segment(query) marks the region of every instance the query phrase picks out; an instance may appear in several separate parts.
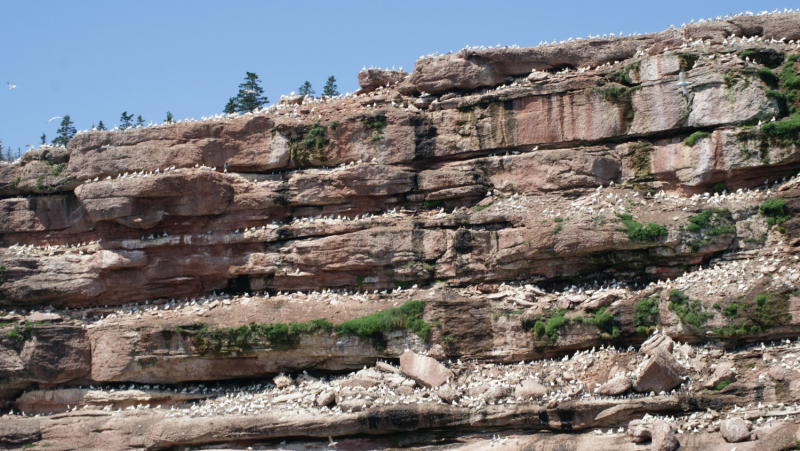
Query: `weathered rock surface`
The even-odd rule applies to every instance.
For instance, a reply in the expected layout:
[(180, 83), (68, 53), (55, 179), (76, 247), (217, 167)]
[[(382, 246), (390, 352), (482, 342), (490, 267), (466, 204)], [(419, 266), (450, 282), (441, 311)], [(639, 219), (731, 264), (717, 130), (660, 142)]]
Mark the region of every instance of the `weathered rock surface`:
[(641, 392), (659, 392), (673, 389), (681, 383), (686, 372), (685, 368), (679, 363), (663, 348), (657, 348), (653, 353), (651, 357), (645, 364), (633, 385), (634, 390)]
[[(359, 73), (359, 95), (330, 98), (283, 96), (278, 106), (250, 113), (115, 132), (81, 132), (64, 148), (42, 147), (0, 166), (0, 405), (0, 442), (3, 446), (46, 445), (61, 449), (123, 449), (242, 448), (264, 440), (313, 449), (330, 436), (347, 443), (342, 450), (396, 447), (387, 434), (418, 431), (424, 446), (445, 441), (447, 449), (638, 449), (651, 438), (651, 449), (730, 449), (723, 441), (758, 439), (741, 449), (789, 449), (795, 442), (800, 366), (795, 338), (800, 332), (800, 219), (800, 152), (795, 97), (800, 13), (775, 13), (713, 19), (648, 35), (593, 38), (527, 48), (473, 48), (419, 59), (412, 73), (369, 68)], [(512, 438), (505, 433), (539, 429), (557, 432)], [(679, 72), (689, 81), (688, 97), (677, 88)], [(486, 427), (504, 437), (481, 437)]]
[(720, 428), (720, 434), (728, 443), (736, 443), (750, 439), (750, 432), (748, 427), (744, 420), (740, 418), (734, 418), (732, 419), (722, 421)]
[(631, 388), (633, 384), (630, 378), (626, 376), (622, 375), (623, 376), (618, 376), (609, 381), (604, 384), (598, 389), (597, 393), (601, 395), (612, 396), (616, 396), (622, 394), (626, 392)]
[(706, 388), (714, 388), (720, 383), (724, 381), (732, 382), (736, 380), (735, 365), (731, 362), (724, 362), (719, 364), (711, 377), (710, 376), (705, 385)]
[(652, 427), (652, 441), (651, 450), (656, 451), (673, 451), (679, 448), (680, 444), (673, 429), (670, 424), (662, 420), (657, 420)]

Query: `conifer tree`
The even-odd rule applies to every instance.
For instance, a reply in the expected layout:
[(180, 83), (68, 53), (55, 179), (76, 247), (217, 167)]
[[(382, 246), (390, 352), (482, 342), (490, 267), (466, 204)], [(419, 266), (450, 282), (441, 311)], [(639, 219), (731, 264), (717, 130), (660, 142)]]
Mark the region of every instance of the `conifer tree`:
[(298, 93), (299, 95), (312, 97), (315, 93), (310, 82), (309, 81), (305, 81), (298, 89)]
[(138, 115), (136, 120), (136, 124), (139, 128), (140, 127), (144, 126), (145, 122), (141, 115)]
[(337, 96), (340, 94), (338, 90), (334, 76), (330, 76), (327, 80), (326, 84), (323, 90), (323, 95), (331, 97)]
[(44, 131), (41, 137), (40, 136), (41, 144), (45, 144), (46, 142), (46, 133), (45, 135)]
[(127, 111), (126, 111), (122, 113), (120, 120), (120, 128), (121, 130), (125, 130), (131, 128), (132, 124), (131, 119), (132, 121), (133, 115), (134, 114), (127, 115)]
[(223, 110), (224, 113), (229, 114), (233, 113), (237, 111), (237, 106), (236, 97), (231, 97), (233, 98), (229, 98), (229, 100), (225, 106)]
[(7, 161), (4, 153), (3, 152), (3, 144), (1, 139), (0, 142), (0, 161)]
[(106, 130), (106, 128), (102, 120), (98, 122), (97, 129), (98, 130)]
[(263, 88), (260, 88), (258, 76), (254, 73), (246, 72), (245, 82), (239, 85), (239, 91), (236, 97), (230, 98), (224, 109), (224, 113), (243, 112), (249, 112), (261, 107), (269, 103), (268, 99), (263, 94)]
[(173, 123), (174, 121), (172, 113), (169, 111), (167, 111), (166, 114), (166, 118), (165, 122), (169, 123)]
[(73, 124), (70, 118), (70, 115), (65, 115), (62, 119), (61, 126), (57, 132), (57, 137), (51, 142), (55, 145), (59, 145), (66, 146), (69, 141), (76, 133), (76, 129)]

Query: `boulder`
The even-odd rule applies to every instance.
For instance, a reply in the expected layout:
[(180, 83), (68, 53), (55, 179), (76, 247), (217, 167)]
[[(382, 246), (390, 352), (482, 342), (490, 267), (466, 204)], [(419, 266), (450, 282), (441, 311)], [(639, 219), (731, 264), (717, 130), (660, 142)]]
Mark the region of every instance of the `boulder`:
[(376, 363), (376, 369), (389, 373), (401, 374), (401, 370), (398, 368), (388, 363), (380, 361)]
[(641, 420), (633, 420), (628, 423), (627, 435), (631, 436), (633, 441), (636, 443), (640, 443), (644, 442), (648, 440), (652, 437), (652, 427), (650, 424), (646, 424)]
[(515, 397), (522, 397), (523, 399), (538, 398), (542, 397), (547, 392), (547, 388), (535, 381), (531, 379), (526, 379), (520, 384), (515, 388)]
[(358, 82), (361, 89), (358, 93), (368, 93), (373, 91), (380, 87), (385, 87), (389, 85), (403, 81), (408, 74), (407, 72), (399, 70), (388, 70), (371, 68), (363, 70), (358, 73)]
[(778, 381), (782, 381), (786, 379), (787, 373), (784, 367), (780, 365), (776, 365), (772, 367), (768, 371), (769, 377), (773, 380)]
[(437, 391), (437, 396), (444, 402), (451, 403), (460, 399), (460, 395), (448, 384), (441, 386)]
[(734, 419), (723, 420), (720, 426), (720, 434), (728, 443), (735, 443), (750, 439), (750, 432), (748, 426), (744, 420), (740, 418), (732, 418)]
[(321, 407), (328, 406), (335, 402), (335, 394), (330, 391), (324, 391), (317, 396), (315, 400), (316, 404)]
[(789, 387), (789, 401), (795, 402), (800, 400), (800, 378), (791, 381)]
[(274, 384), (275, 382), (276, 387), (280, 389), (288, 387), (294, 384), (294, 381), (289, 377), (283, 374), (280, 374), (280, 375), (273, 378)]
[(736, 380), (736, 375), (735, 371), (731, 371), (736, 366), (731, 362), (721, 362), (717, 367), (715, 371), (708, 379), (705, 384), (704, 383), (705, 388), (712, 389), (717, 386), (720, 382), (724, 381), (728, 381), (732, 382)]
[(668, 336), (657, 333), (648, 338), (640, 347), (640, 352), (647, 355), (653, 355), (656, 348), (663, 347), (667, 352), (671, 353), (673, 349), (673, 340)]
[(639, 376), (633, 386), (634, 390), (638, 392), (650, 392), (652, 391), (657, 393), (674, 388), (681, 384), (683, 380), (682, 378), (686, 373), (686, 369), (672, 357), (673, 356), (662, 347), (657, 347), (652, 356), (645, 364), (641, 371)]
[(485, 400), (489, 402), (495, 402), (499, 400), (509, 396), (513, 393), (513, 389), (510, 387), (506, 387), (497, 385), (489, 388), (483, 395)]
[(434, 344), (428, 352), (428, 356), (433, 358), (438, 361), (442, 361), (446, 359), (446, 354), (444, 348), (439, 344)]
[(402, 373), (415, 381), (421, 386), (428, 388), (435, 388), (440, 386), (453, 376), (452, 372), (433, 358), (416, 354), (413, 351), (407, 350), (400, 356), (400, 364)]
[(343, 412), (360, 412), (366, 408), (370, 407), (371, 401), (367, 401), (366, 399), (341, 399), (337, 402), (337, 406), (341, 408)]
[(597, 393), (600, 395), (609, 396), (616, 396), (625, 393), (631, 388), (633, 383), (629, 377), (621, 375), (612, 379), (604, 384), (599, 388)]
[(652, 427), (652, 436), (651, 451), (675, 451), (680, 445), (675, 433), (670, 424), (662, 420), (656, 420)]

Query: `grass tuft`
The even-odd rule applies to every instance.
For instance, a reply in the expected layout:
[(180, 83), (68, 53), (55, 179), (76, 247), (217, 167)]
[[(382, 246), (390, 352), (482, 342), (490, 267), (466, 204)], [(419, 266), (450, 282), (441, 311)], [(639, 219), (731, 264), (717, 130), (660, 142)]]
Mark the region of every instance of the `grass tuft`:
[(693, 133), (684, 139), (684, 143), (692, 148), (699, 140), (709, 137), (711, 134), (708, 132), (698, 131)]

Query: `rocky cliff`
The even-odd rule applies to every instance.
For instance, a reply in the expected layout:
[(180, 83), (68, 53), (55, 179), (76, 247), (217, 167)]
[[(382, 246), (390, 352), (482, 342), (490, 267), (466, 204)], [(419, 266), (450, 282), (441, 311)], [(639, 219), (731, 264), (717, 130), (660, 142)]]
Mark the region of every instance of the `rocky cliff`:
[(190, 448), (383, 449), (393, 447), (548, 449), (631, 449), (722, 448), (795, 449), (800, 384), (797, 353), (800, 330), (800, 220), (800, 96), (800, 13), (773, 13), (711, 20), (649, 35), (583, 39), (528, 48), (475, 48), (419, 58), (412, 73), (372, 69), (359, 72), (360, 92), (335, 98), (283, 98), (278, 105), (242, 115), (223, 115), (124, 131), (81, 131), (65, 148), (43, 147), (0, 167), (0, 394), (0, 447), (51, 446), (55, 449), (183, 449)]

